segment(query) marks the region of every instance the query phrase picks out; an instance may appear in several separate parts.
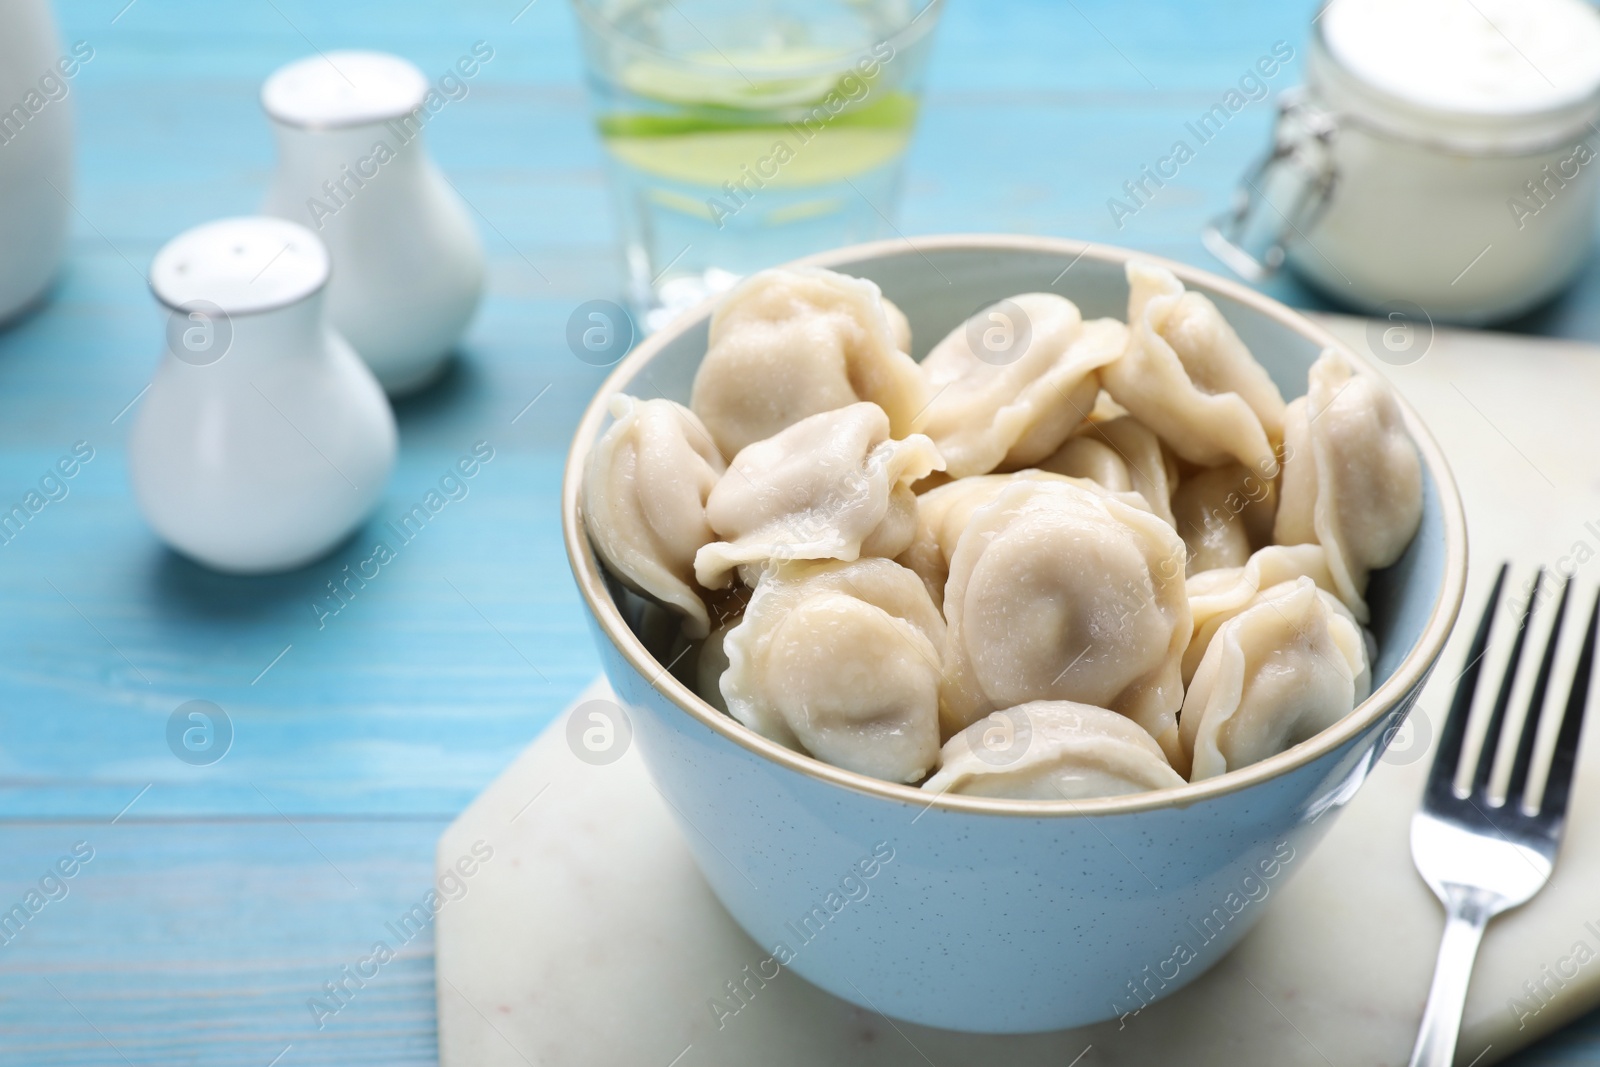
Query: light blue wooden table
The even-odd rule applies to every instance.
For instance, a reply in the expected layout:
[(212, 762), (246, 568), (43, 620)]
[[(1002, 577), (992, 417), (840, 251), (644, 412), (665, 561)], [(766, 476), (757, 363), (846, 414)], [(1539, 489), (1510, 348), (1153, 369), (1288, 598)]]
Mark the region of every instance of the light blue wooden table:
[[(597, 671), (559, 543), (556, 502), (561, 459), (577, 415), (602, 376), (565, 350), (563, 325), (577, 303), (619, 293), (620, 273), (599, 146), (587, 121), (571, 14), (559, 0), (316, 2), (309, 0), (62, 0), (63, 35), (96, 51), (74, 84), (81, 144), (72, 253), (52, 303), (0, 335), (0, 501), (19, 497), (78, 440), (93, 446), (94, 460), (0, 555), (0, 910), (10, 909), (74, 846), (93, 856), (0, 952), (0, 1064), (409, 1064), (435, 1061), (431, 930), (416, 939), (321, 1030), (306, 1004), (428, 891), (433, 842), (450, 820)], [(250, 581), (211, 575), (164, 550), (140, 521), (129, 496), (124, 451), (128, 408), (154, 368), (163, 326), (141, 273), (162, 241), (199, 221), (253, 211), (263, 194), (273, 150), (255, 95), (268, 71), (315, 48), (379, 47), (439, 72), (480, 39), (495, 50), (469, 95), (429, 125), (432, 150), (478, 213), (491, 259), (490, 292), (453, 373), (437, 390), (400, 406), (401, 460), (376, 522), (407, 509), (477, 440), (492, 443), (496, 459), (355, 601), (320, 627), (310, 605), (368, 538), (294, 575)], [(1213, 267), (1195, 235), (1264, 138), (1271, 107), (1253, 104), (1120, 231), (1105, 201), (1279, 38), (1300, 47), (1313, 4), (1255, 0), (1210, 4), (952, 0), (936, 48), (899, 225), (906, 232), (985, 230), (1069, 235), (1132, 245)], [(208, 768), (180, 763), (164, 740), (170, 712), (192, 698), (220, 704), (236, 730), (231, 752)], [(1592, 265), (1569, 296), (1521, 324), (1541, 332), (1600, 337), (1600, 265)], [(1600, 1016), (1517, 1061), (1518, 1065), (1600, 1064)], [(1298, 304), (1315, 301), (1286, 281), (1275, 290)]]

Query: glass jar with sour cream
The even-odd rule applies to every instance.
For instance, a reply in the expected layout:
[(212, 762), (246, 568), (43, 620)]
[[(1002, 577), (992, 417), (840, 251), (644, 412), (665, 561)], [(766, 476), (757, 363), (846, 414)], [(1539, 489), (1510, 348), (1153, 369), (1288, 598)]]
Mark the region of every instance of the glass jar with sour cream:
[(1232, 270), (1257, 281), (1286, 263), (1335, 299), (1380, 315), (1395, 310), (1463, 324), (1509, 318), (1548, 299), (1569, 282), (1591, 252), (1600, 193), (1600, 10), (1584, 0), (1332, 0), (1314, 22), (1303, 87), (1282, 96), (1272, 149), (1241, 182), (1234, 208), (1207, 228), (1206, 243)]

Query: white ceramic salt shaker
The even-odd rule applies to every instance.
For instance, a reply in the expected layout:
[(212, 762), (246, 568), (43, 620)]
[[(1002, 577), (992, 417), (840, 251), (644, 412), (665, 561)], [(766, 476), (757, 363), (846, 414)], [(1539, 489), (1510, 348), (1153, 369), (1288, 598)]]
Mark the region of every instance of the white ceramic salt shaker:
[(74, 75), (83, 56), (62, 52), (47, 0), (0, 0), (0, 322), (7, 320), (39, 299), (54, 277), (64, 253), (70, 213), (73, 119), (67, 83), (69, 69)]
[(323, 303), (331, 265), (324, 245), (306, 228), (276, 218), (254, 217), (214, 221), (181, 234), (158, 251), (150, 271), (151, 288), (168, 310), (167, 349), (139, 409), (128, 448), (135, 499), (152, 527), (170, 546), (210, 567), (231, 573), (261, 573), (291, 569), (329, 552), (365, 519), (379, 500), (394, 465), (398, 435), (390, 406), (372, 373), (325, 320)]
[(362, 356), (391, 396), (426, 387), (438, 374), (469, 323), (481, 296), (485, 272), (483, 248), (465, 206), (424, 150), (420, 135), (431, 114), (424, 106), (430, 87), (419, 69), (402, 59), (382, 53), (345, 51), (310, 57), (280, 68), (263, 84), (262, 103), (275, 129), (280, 159), (263, 211), (312, 228), (328, 247), (334, 265), (327, 297), (329, 320)]

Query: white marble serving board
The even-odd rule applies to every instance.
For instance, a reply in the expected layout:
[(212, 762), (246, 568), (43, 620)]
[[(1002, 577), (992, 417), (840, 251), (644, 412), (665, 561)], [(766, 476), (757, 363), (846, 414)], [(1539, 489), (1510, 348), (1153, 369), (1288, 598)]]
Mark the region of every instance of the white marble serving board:
[[(786, 971), (719, 1027), (709, 1004), (742, 969), (765, 958), (711, 896), (636, 751), (605, 767), (581, 763), (566, 746), (564, 715), (472, 804), (440, 840), (437, 861), (441, 875), (480, 843), (464, 895), (439, 911), (436, 934), (440, 1058), (444, 1067), (607, 1065), (634, 1067), (1034, 1064), (1064, 1067), (1182, 1063), (1330, 1067), (1405, 1064), (1422, 1009), (1443, 919), (1436, 900), (1412, 870), (1407, 829), (1429, 763), (1410, 744), (1433, 737), (1497, 563), (1511, 558), (1525, 579), (1537, 563), (1600, 550), (1600, 347), (1490, 334), (1441, 332), (1420, 362), (1384, 370), (1421, 412), (1450, 457), (1466, 501), (1473, 565), (1464, 620), (1419, 708), (1415, 735), (1402, 737), (1320, 846), (1273, 898), (1260, 925), (1206, 977), (1128, 1020), (1060, 1033), (1012, 1037), (965, 1035), (891, 1021), (837, 1000)], [(1457, 1063), (1485, 1067), (1600, 1003), (1600, 729), (1588, 730), (1567, 838), (1550, 885), (1532, 903), (1492, 924), (1476, 969)], [(1325, 320), (1360, 351), (1367, 351), (1365, 320)], [(1584, 608), (1600, 582), (1600, 562), (1577, 566)], [(610, 692), (599, 681), (579, 701)]]

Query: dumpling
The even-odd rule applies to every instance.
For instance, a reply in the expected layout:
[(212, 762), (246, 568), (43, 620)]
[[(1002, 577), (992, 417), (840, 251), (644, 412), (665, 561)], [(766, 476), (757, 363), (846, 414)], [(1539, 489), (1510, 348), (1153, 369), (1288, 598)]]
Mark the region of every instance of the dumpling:
[(1175, 716), (1182, 699), (1180, 660), (1192, 629), (1184, 582), (1184, 544), (1173, 529), (1156, 516), (1078, 484), (1027, 480), (1005, 488), (991, 503), (973, 513), (953, 552), (944, 600), (947, 633), (944, 709), (947, 736), (996, 710), (1038, 700), (1069, 700), (1105, 707), (1129, 716), (1160, 742), (1170, 758), (1177, 746)]
[(974, 796), (1042, 800), (1071, 800), (1131, 794), (1185, 785), (1184, 779), (1174, 770), (1149, 734), (1126, 717), (1099, 707), (1066, 701), (1038, 701), (993, 713), (956, 734), (942, 748), (939, 770), (921, 787), (926, 791)]
[(1132, 416), (1123, 415), (1102, 420), (1095, 416), (1071, 436), (1056, 452), (1039, 463), (1039, 469), (1094, 481), (1111, 490), (1138, 492), (1147, 502), (1151, 510), (1170, 524), (1176, 525), (1169, 502), (1178, 480), (1178, 469), (1175, 461), (1154, 432)]
[(720, 687), (720, 682), (729, 665), (725, 644), (727, 636), (742, 619), (742, 615), (734, 617), (711, 630), (701, 646), (696, 657), (693, 689), (699, 696), (718, 710), (726, 714), (728, 709)]
[(1186, 291), (1170, 270), (1135, 260), (1125, 267), (1129, 285), (1129, 344), (1124, 354), (1100, 373), (1105, 388), (1117, 402), (1157, 432), (1182, 459), (1208, 468), (1235, 461), (1269, 478), (1279, 470), (1272, 443), (1282, 438), (1286, 406), (1275, 384), (1206, 296)]
[(708, 349), (693, 383), (691, 403), (725, 457), (732, 457), (748, 445), (769, 438), (805, 417), (864, 401), (876, 403), (886, 412), (895, 438), (917, 430), (915, 423), (931, 395), (916, 363), (897, 346), (892, 324), (875, 283), (818, 268), (802, 267), (760, 271), (734, 288), (711, 318)]
[(1197, 471), (1179, 484), (1171, 503), (1175, 526), (1189, 548), (1187, 571), (1190, 576), (1201, 572), (1244, 565), (1253, 550), (1271, 543), (1277, 499), (1277, 485), (1275, 479), (1263, 477), (1238, 464)]
[(693, 584), (695, 554), (716, 537), (707, 520), (705, 506), (725, 467), (705, 427), (691, 411), (667, 399), (641, 400), (618, 394), (609, 405), (615, 421), (597, 443), (591, 455), (583, 487), (585, 525), (596, 550), (611, 572), (628, 587), (658, 600), (685, 616), (684, 629), (692, 637), (704, 636), (710, 627), (706, 606)]
[(1320, 543), (1327, 551), (1328, 564), (1343, 600), (1352, 605), (1362, 602), (1370, 572), (1394, 564), (1419, 528), (1422, 510), (1421, 461), (1391, 389), (1373, 373), (1357, 373), (1347, 356), (1328, 348), (1312, 366), (1308, 394), (1290, 404), (1287, 421), (1284, 464), (1274, 538), (1279, 544)]
[[(1097, 369), (1117, 358), (1126, 344), (1127, 327), (1111, 319), (1084, 322), (1075, 304), (1055, 294), (1030, 293), (993, 305), (950, 333), (932, 349), (921, 364), (931, 395), (921, 428), (939, 445), (952, 479), (987, 473), (1003, 466), (1014, 469), (1030, 466), (1053, 453), (1092, 410), (1099, 387)], [(998, 358), (973, 348), (975, 339), (982, 350), (986, 331), (1001, 331), (1006, 345), (1021, 349)]]
[(888, 559), (865, 558), (851, 562), (789, 563), (766, 575), (756, 588), (741, 623), (728, 633), (723, 645), (729, 664), (719, 683), (731, 716), (768, 738), (839, 767), (897, 782), (917, 782), (934, 766), (939, 750), (939, 677), (946, 628), (922, 583), (912, 572)]
[(1196, 671), (1185, 698), (1180, 721), (1184, 754), (1191, 760), (1190, 781), (1200, 781), (1255, 763), (1308, 739), (1344, 718), (1370, 692), (1370, 670), (1363, 634), (1335, 597), (1319, 589), (1310, 577), (1302, 577), (1268, 591), (1258, 602), (1219, 627)]
[(902, 310), (886, 297), (880, 297), (881, 303), (889, 323), (891, 336), (898, 351), (909, 354), (912, 350), (912, 335), (909, 320)]
[(698, 582), (711, 590), (727, 586), (733, 569), (784, 559), (854, 559), (861, 555), (895, 556), (907, 549), (917, 529), (916, 499), (909, 486), (944, 464), (929, 438), (917, 433), (900, 440), (889, 439), (890, 421), (878, 405), (864, 402), (805, 418), (772, 437), (744, 448), (710, 494), (704, 511), (711, 528), (720, 539), (700, 549), (693, 565)]
[(958, 541), (975, 511), (993, 501), (1006, 487), (1021, 481), (1054, 481), (1065, 482), (1114, 497), (1131, 506), (1146, 510), (1152, 510), (1139, 493), (1115, 492), (1089, 480), (1035, 469), (1028, 469), (1014, 473), (982, 475), (960, 479), (932, 489), (916, 497), (917, 529), (911, 544), (897, 559), (924, 580), (935, 603), (942, 605), (950, 561)]
[[(1301, 577), (1308, 577), (1321, 589), (1337, 596), (1337, 589), (1327, 564), (1326, 553), (1318, 544), (1291, 546), (1267, 546), (1252, 554), (1243, 566), (1206, 571), (1189, 577), (1186, 585), (1193, 627), (1192, 636), (1183, 657), (1183, 681), (1188, 686), (1217, 628), (1257, 601), (1263, 592)], [(1367, 605), (1359, 601), (1355, 604), (1344, 604), (1355, 620), (1366, 621)]]
[(1254, 412), (1270, 440), (1282, 440), (1286, 404), (1280, 390), (1207, 295), (1184, 289), (1181, 282), (1167, 269), (1145, 263), (1138, 268), (1143, 292), (1130, 292), (1130, 323), (1146, 310), (1149, 300), (1160, 295), (1177, 295), (1176, 301), (1159, 321), (1158, 332), (1177, 355), (1193, 384), (1211, 395), (1232, 392), (1242, 398)]

